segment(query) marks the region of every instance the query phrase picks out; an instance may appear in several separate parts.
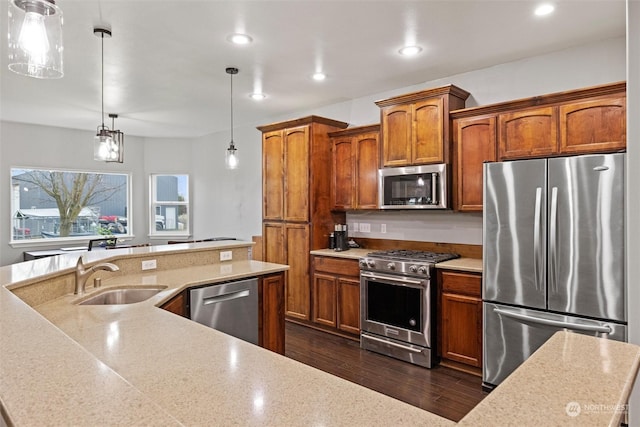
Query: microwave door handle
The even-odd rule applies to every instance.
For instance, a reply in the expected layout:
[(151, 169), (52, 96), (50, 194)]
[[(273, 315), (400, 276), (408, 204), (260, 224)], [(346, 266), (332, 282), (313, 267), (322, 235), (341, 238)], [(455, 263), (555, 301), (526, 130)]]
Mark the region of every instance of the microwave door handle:
[(432, 172), (431, 175), (432, 179), (431, 180), (431, 203), (435, 205), (439, 204), (438, 203), (438, 193), (437, 189), (438, 185), (438, 173), (436, 172)]

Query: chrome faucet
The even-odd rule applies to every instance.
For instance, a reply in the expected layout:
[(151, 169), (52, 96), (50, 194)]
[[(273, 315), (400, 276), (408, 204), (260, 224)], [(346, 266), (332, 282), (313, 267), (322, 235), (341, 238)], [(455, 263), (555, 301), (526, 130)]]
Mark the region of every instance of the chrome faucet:
[(100, 263), (86, 269), (83, 262), (83, 258), (84, 257), (80, 256), (77, 263), (75, 273), (75, 289), (74, 294), (83, 294), (85, 291), (85, 286), (88, 279), (90, 275), (96, 271), (100, 270), (111, 271), (119, 271), (119, 267), (117, 265), (110, 263)]

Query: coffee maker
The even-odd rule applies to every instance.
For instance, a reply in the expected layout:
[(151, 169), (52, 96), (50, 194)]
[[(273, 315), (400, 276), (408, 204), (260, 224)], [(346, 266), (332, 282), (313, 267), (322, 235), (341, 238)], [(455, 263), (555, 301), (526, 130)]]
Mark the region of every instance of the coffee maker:
[(344, 251), (349, 249), (348, 240), (349, 242), (348, 233), (348, 228), (347, 224), (335, 224), (333, 233), (335, 242), (334, 249), (336, 251)]

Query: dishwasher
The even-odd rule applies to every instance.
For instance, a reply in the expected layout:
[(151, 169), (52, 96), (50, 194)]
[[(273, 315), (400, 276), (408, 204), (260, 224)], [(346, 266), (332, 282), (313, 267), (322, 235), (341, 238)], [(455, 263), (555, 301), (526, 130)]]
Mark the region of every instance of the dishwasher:
[(190, 289), (190, 310), (191, 320), (257, 345), (259, 344), (258, 305), (258, 278), (253, 278), (242, 280), (215, 284)]

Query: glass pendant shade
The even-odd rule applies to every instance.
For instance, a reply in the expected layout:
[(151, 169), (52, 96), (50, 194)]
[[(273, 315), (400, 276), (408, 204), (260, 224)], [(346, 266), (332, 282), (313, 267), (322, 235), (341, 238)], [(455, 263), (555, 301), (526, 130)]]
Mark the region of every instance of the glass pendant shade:
[(229, 147), (226, 151), (225, 162), (227, 170), (228, 169), (232, 170), (237, 168), (238, 166), (239, 160), (237, 154), (237, 150), (234, 145), (232, 141)]
[(9, 0), (8, 17), (8, 68), (17, 74), (44, 79), (54, 79), (63, 77), (63, 64), (62, 11), (53, 0)]
[(94, 139), (94, 160), (98, 161), (124, 163), (124, 134), (118, 130), (111, 130), (100, 127)]

